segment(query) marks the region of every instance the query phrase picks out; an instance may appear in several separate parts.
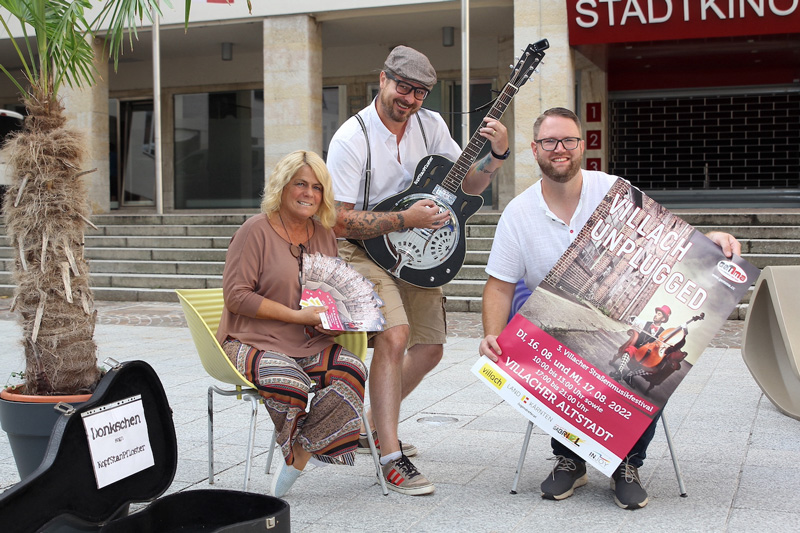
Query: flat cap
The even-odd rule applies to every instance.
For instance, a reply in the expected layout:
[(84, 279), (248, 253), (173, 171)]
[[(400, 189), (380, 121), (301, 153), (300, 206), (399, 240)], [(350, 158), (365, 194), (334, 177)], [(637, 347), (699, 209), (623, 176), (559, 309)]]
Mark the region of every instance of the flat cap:
[(388, 70), (397, 75), (408, 80), (417, 82), (430, 91), (437, 82), (437, 76), (435, 70), (426, 56), (415, 49), (402, 45), (396, 47), (391, 51), (384, 64), (384, 70)]

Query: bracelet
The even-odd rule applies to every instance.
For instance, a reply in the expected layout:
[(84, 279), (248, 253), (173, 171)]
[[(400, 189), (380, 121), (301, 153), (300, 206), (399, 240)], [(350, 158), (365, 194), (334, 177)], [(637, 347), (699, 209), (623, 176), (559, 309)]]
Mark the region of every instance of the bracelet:
[(499, 160), (505, 160), (509, 157), (510, 153), (510, 147), (509, 147), (504, 154), (500, 155), (491, 150), (491, 155), (495, 158)]

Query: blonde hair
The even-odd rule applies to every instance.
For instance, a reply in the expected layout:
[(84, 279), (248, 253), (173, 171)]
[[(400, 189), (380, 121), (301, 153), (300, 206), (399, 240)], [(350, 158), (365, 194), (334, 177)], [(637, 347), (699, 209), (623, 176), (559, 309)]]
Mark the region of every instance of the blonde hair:
[(336, 214), (334, 203), (331, 177), (323, 159), (312, 151), (297, 150), (283, 157), (276, 165), (265, 186), (261, 206), (261, 211), (268, 215), (280, 210), (283, 189), (303, 166), (308, 166), (313, 172), (323, 188), (322, 201), (315, 216), (325, 228), (331, 229), (336, 224)]

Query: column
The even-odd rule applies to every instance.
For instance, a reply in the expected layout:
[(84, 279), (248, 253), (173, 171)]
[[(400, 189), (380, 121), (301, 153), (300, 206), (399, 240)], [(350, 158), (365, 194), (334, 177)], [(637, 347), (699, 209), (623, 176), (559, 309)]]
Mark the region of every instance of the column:
[[(519, 92), (514, 102), (514, 144), (512, 150), (515, 154), (514, 167), (515, 180), (514, 195), (519, 194), (542, 177), (531, 150), (533, 122), (546, 109), (559, 106), (575, 110), (575, 76), (574, 55), (569, 46), (566, 3), (549, 0), (514, 1), (514, 47), (517, 54), (528, 45), (544, 38), (548, 39), (550, 46), (539, 69)], [(500, 198), (501, 207), (506, 205), (511, 198)]]
[(81, 89), (72, 89), (66, 82), (61, 86), (59, 93), (62, 99), (69, 125), (84, 133), (88, 156), (84, 162), (84, 170), (98, 169), (94, 172), (83, 176), (93, 214), (106, 213), (110, 210), (109, 134), (108, 89), (109, 67), (103, 51), (103, 40), (94, 40), (93, 45), (95, 57), (94, 65), (96, 69), (94, 86)]
[(321, 27), (312, 16), (305, 15), (267, 17), (263, 23), (264, 63), (265, 166), (267, 179), (279, 159), (294, 150), (305, 149), (322, 154), (322, 50)]
[[(579, 101), (575, 110), (582, 120), (587, 148), (584, 157), (584, 164), (582, 168), (607, 172), (609, 167), (609, 150), (610, 138), (608, 125), (610, 113), (608, 104), (607, 73), (593, 63), (579, 52), (575, 52), (575, 67), (578, 74)], [(600, 148), (589, 148), (599, 144)], [(588, 142), (592, 136), (592, 143)]]

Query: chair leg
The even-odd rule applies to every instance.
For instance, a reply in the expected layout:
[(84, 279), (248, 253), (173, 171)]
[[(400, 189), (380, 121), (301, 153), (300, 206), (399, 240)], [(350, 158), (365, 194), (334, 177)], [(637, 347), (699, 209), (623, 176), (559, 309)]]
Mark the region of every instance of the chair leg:
[(213, 401), (213, 394), (216, 393), (225, 396), (235, 396), (241, 399), (245, 397), (250, 400), (251, 404), (250, 431), (248, 437), (247, 455), (245, 467), (244, 491), (247, 491), (249, 482), (257, 419), (258, 405), (260, 401), (260, 397), (256, 391), (251, 389), (245, 390), (226, 390), (212, 384), (208, 389), (208, 451), (209, 483), (214, 485), (214, 449), (213, 420), (214, 416)]
[(250, 477), (252, 458), (255, 438), (259, 400), (259, 396), (255, 394), (247, 394), (247, 397), (250, 399), (251, 407), (250, 430), (248, 439), (247, 456), (245, 468), (245, 475), (243, 489), (246, 493), (248, 489)]
[(214, 460), (213, 441), (214, 443), (213, 434), (213, 395), (214, 387), (210, 386), (208, 389), (207, 409), (208, 409), (207, 417), (208, 423), (208, 470), (209, 484), (214, 484)]
[(274, 451), (276, 447), (277, 439), (277, 433), (273, 425), (273, 431), (270, 443), (270, 445), (265, 472), (266, 474), (270, 474), (271, 464), (273, 459)]
[(379, 456), (375, 445), (367, 415), (366, 407), (365, 405), (363, 413), (363, 420), (366, 431), (371, 453), (376, 469), (376, 474), (379, 480), (384, 497), (388, 495), (388, 489), (383, 475)]
[(671, 456), (679, 487), (681, 497), (686, 497), (688, 496), (686, 492), (680, 468), (677, 459), (668, 425), (662, 408), (660, 413), (661, 421), (664, 429), (667, 442)]
[(517, 489), (518, 483), (525, 458), (529, 444), (530, 439), (533, 427), (533, 423), (529, 421), (527, 427), (525, 436), (521, 450), (520, 455), (518, 462), (514, 480), (510, 493), (513, 494), (517, 494)]

